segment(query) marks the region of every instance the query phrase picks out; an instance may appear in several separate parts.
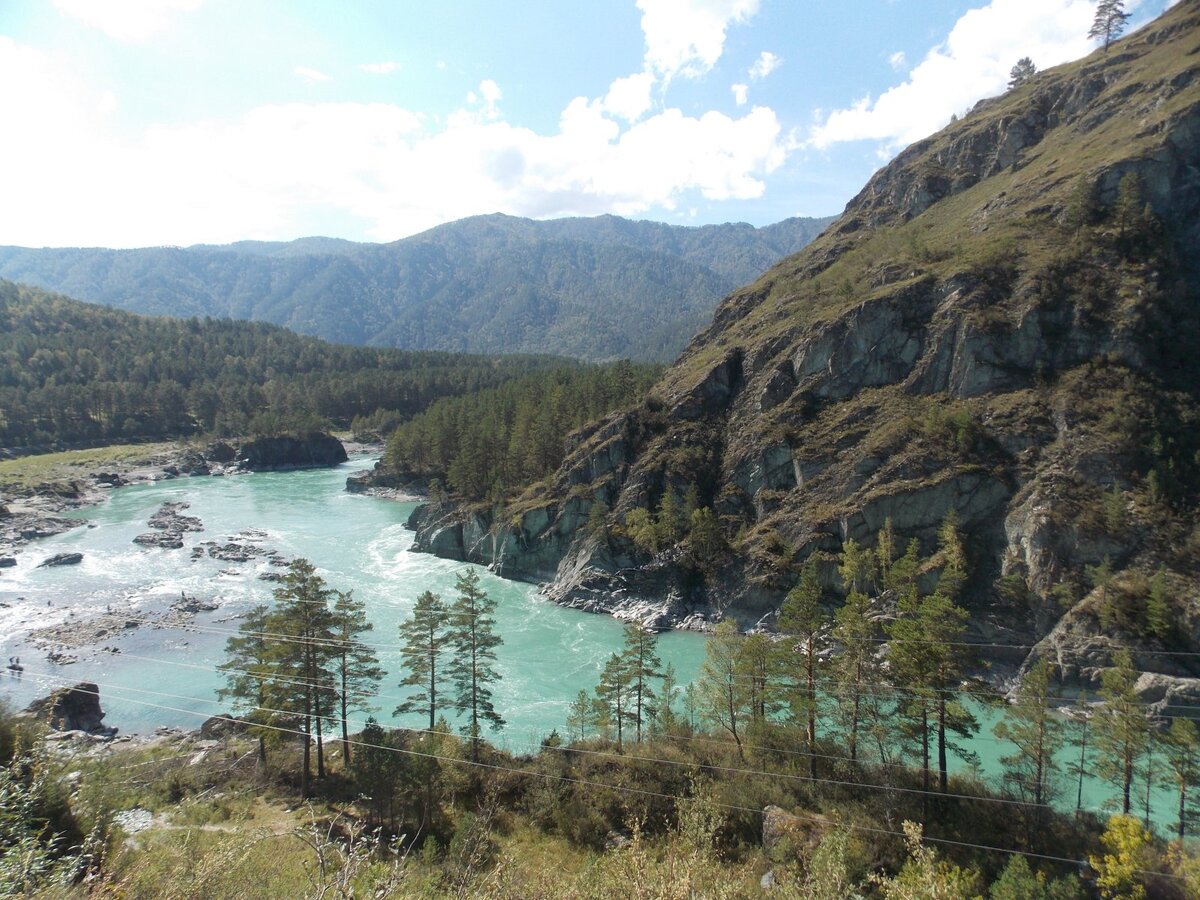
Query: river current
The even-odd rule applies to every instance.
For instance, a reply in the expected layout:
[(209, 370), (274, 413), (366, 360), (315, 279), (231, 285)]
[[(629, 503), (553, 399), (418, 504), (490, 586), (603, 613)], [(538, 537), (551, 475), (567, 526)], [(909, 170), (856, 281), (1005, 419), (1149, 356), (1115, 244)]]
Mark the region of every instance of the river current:
[[(78, 512), (88, 525), (24, 547), (16, 567), (0, 573), (0, 660), (19, 655), (23, 674), (0, 677), (0, 695), (18, 708), (57, 685), (97, 681), (107, 722), (127, 733), (147, 732), (162, 724), (192, 728), (228, 706), (217, 701), (225, 643), (247, 608), (270, 599), (274, 584), (258, 577), (280, 569), (261, 556), (244, 563), (192, 557), (191, 548), (206, 541), (246, 543), (290, 557), (308, 558), (331, 588), (349, 590), (366, 603), (374, 630), (362, 639), (375, 645), (386, 672), (374, 714), (380, 721), (420, 727), (420, 716), (394, 717), (392, 712), (402, 699), (398, 624), (408, 616), (418, 595), (428, 589), (451, 601), (456, 575), (469, 566), (410, 551), (414, 534), (402, 526), (415, 504), (346, 493), (345, 477), (375, 460), (360, 459), (333, 469), (172, 480), (115, 489), (105, 503)], [(613, 619), (562, 608), (540, 597), (534, 585), (504, 580), (477, 566), (483, 588), (497, 601), (498, 682), (493, 702), (508, 724), (494, 739), (516, 750), (529, 749), (554, 728), (563, 731), (568, 705), (580, 689), (593, 690), (607, 656), (622, 647), (622, 625)], [(68, 626), (109, 612), (118, 619), (148, 623), (110, 631), (94, 646), (65, 651), (77, 661), (57, 664), (29, 643), (30, 632), (63, 623)], [(184, 514), (200, 518), (205, 530), (184, 535), (184, 549), (145, 549), (131, 541), (149, 530), (147, 520), (166, 502), (191, 504)], [(704, 639), (688, 632), (662, 634), (658, 644), (663, 663), (672, 662), (684, 682), (694, 677), (704, 657)], [(148, 624), (184, 594), (219, 607), (189, 617), (190, 628)], [(37, 568), (44, 558), (63, 552), (81, 552), (84, 560), (76, 566)]]
[[(410, 551), (414, 535), (403, 526), (415, 504), (346, 493), (346, 476), (375, 462), (364, 458), (332, 469), (171, 480), (119, 488), (104, 503), (77, 512), (87, 525), (24, 547), (15, 567), (0, 571), (0, 660), (20, 656), (22, 675), (0, 674), (0, 698), (16, 709), (60, 686), (89, 680), (98, 683), (107, 723), (126, 733), (147, 733), (162, 725), (192, 729), (229, 706), (218, 700), (225, 643), (251, 605), (270, 602), (274, 584), (258, 576), (281, 570), (262, 555), (243, 563), (193, 557), (191, 549), (204, 542), (237, 540), (289, 558), (307, 557), (332, 589), (349, 590), (366, 602), (373, 629), (363, 640), (375, 645), (386, 673), (372, 712), (383, 723), (420, 728), (427, 724), (419, 715), (393, 716), (393, 710), (406, 697), (400, 679), (398, 627), (425, 589), (452, 600), (456, 575), (471, 566)], [(494, 704), (508, 724), (488, 738), (515, 751), (532, 750), (553, 728), (564, 732), (568, 706), (580, 690), (593, 691), (605, 660), (622, 646), (623, 624), (611, 618), (562, 608), (540, 597), (534, 585), (501, 579), (482, 567), (474, 567), (497, 606), (497, 671)], [(111, 612), (118, 625), (95, 644), (65, 651), (70, 662), (54, 662), (30, 640), (34, 632), (88, 621)], [(147, 520), (166, 502), (190, 504), (184, 514), (200, 518), (205, 530), (184, 534), (183, 550), (145, 549), (132, 540), (149, 529)], [(659, 657), (676, 668), (681, 685), (696, 677), (704, 657), (704, 638), (693, 633), (667, 632), (658, 638)], [(997, 785), (1003, 756), (1014, 748), (991, 735), (997, 711), (972, 704), (982, 728), (966, 745), (977, 755), (978, 773)], [(152, 623), (184, 594), (216, 607), (164, 627)], [(1087, 779), (1084, 805), (1093, 809), (1112, 796), (1111, 788)], [(65, 552), (83, 553), (80, 565), (38, 569), (46, 557)], [(1170, 794), (1155, 790), (1156, 817), (1169, 822)], [(1064, 774), (1059, 781), (1061, 803), (1073, 809), (1074, 782)], [(351, 725), (359, 728), (369, 712), (353, 713)], [(1072, 750), (1065, 748), (1059, 763), (1064, 767)]]

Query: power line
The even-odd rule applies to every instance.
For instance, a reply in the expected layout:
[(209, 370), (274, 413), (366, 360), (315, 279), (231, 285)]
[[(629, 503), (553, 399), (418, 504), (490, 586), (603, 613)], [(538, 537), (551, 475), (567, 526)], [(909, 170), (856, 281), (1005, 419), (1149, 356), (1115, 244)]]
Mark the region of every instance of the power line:
[[(827, 778), (818, 778), (790, 773), (773, 773), (762, 770), (665, 759), (631, 754), (623, 754), (580, 748), (559, 746), (545, 748), (560, 752), (592, 757), (641, 761), (680, 768), (698, 768), (710, 771), (778, 779), (789, 781), (902, 793), (943, 798), (1052, 809), (1053, 805), (1032, 803), (1006, 798), (986, 797), (864, 782), (856, 782)], [(98, 687), (119, 691), (131, 691), (157, 697), (215, 704), (221, 702), (216, 699), (196, 698), (147, 689), (117, 686), (106, 683), (97, 683)], [(344, 724), (362, 727), (365, 723), (335, 715), (311, 713), (306, 718), (328, 721), (334, 725)], [(253, 705), (250, 712), (261, 712), (292, 718), (304, 715), (295, 711)], [(439, 733), (425, 729), (394, 726), (392, 730), (421, 735)], [(50, 675), (34, 675), (33, 678), (55, 679), (62, 683), (70, 683), (73, 679)], [(912, 772), (921, 772), (925, 769), (908, 769)], [(249, 723), (255, 727), (264, 727), (257, 723)]]
[[(678, 802), (679, 796), (623, 785), (617, 785), (543, 772), (508, 767), (362, 741), (361, 739), (351, 739), (347, 742), (353, 746), (390, 752), (489, 770), (594, 788), (657, 798)], [(983, 851), (1025, 856), (1064, 864), (1080, 868), (1086, 861), (1052, 855), (923, 835), (923, 841)], [(195, 711), (124, 697), (119, 700), (152, 708), (195, 716), (204, 715)], [(905, 833), (876, 827), (844, 823), (839, 826), (862, 832), (905, 838)], [(724, 803), (714, 802), (716, 808), (765, 816), (764, 810)], [(276, 732), (290, 734), (311, 739), (310, 735), (301, 730), (269, 725), (260, 725), (256, 727)], [(801, 815), (784, 811), (783, 815), (794, 820), (825, 824), (828, 820), (823, 817)], [(1139, 869), (1133, 871), (1137, 874), (1176, 879), (1181, 877), (1172, 874)]]

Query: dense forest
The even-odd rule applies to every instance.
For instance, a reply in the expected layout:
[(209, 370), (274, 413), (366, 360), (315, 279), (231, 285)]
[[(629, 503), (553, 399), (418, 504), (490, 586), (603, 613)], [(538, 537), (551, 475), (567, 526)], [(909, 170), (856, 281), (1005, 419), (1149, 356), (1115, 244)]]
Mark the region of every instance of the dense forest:
[(794, 218), (760, 229), (741, 223), (687, 228), (608, 216), (541, 221), (491, 214), (460, 220), (390, 244), (364, 244), (312, 237), (287, 243), (243, 242), (227, 246), (163, 247), (128, 250), (0, 247), (0, 277), (59, 291), (76, 298), (144, 314), (245, 319), (272, 322), (301, 333), (343, 343), (480, 353), (551, 353), (593, 360), (624, 358), (669, 362), (704, 323), (721, 297), (813, 239), (830, 220)]
[(642, 397), (660, 374), (659, 366), (621, 362), (609, 366), (568, 369), (532, 374), (483, 391), (437, 401), (426, 411), (397, 428), (389, 439), (382, 468), (393, 475), (434, 478), (468, 499), (477, 500), (489, 495), (500, 500), (507, 491), (544, 478), (562, 464), (565, 436), (579, 426)]
[(201, 433), (223, 435), (269, 433), (299, 424), (331, 423), (345, 428), (355, 421), (384, 425), (408, 418), (439, 398), (477, 391), (538, 371), (576, 369), (581, 364), (550, 357), (517, 356), (490, 358), (438, 352), (413, 352), (334, 345), (271, 325), (223, 320), (150, 318), (84, 303), (0, 280), (0, 446), (23, 447), (183, 436)]

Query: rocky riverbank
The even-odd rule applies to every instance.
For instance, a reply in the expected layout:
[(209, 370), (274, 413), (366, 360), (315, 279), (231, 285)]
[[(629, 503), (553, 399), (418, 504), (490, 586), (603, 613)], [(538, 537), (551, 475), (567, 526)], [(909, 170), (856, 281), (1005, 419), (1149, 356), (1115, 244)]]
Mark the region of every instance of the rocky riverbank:
[[(31, 542), (85, 525), (85, 518), (63, 514), (102, 502), (113, 488), (182, 477), (235, 475), (250, 472), (334, 466), (347, 461), (349, 452), (371, 452), (371, 445), (344, 444), (331, 434), (315, 433), (299, 437), (286, 436), (236, 442), (217, 441), (203, 446), (159, 444), (122, 448), (124, 452), (84, 451), (4, 460), (0, 472), (0, 575)], [(182, 547), (181, 533), (201, 529), (197, 519), (180, 515), (181, 509), (162, 509), (150, 523), (151, 531), (138, 537), (138, 543), (150, 546)]]

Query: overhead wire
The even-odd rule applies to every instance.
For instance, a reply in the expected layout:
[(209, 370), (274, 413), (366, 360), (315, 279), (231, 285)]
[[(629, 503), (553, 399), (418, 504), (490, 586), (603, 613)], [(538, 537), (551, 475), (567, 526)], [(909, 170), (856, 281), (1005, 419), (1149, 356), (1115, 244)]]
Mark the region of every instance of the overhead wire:
[[(710, 771), (813, 784), (826, 784), (847, 788), (872, 790), (1028, 807), (1055, 808), (1050, 804), (1039, 804), (1007, 798), (998, 798), (912, 788), (896, 785), (883, 785), (872, 782), (850, 781), (719, 765), (708, 763), (664, 759), (631, 753), (616, 753), (560, 745), (546, 749), (582, 756), (645, 762), (689, 769), (694, 768)], [(170, 699), (216, 704), (221, 702), (217, 699), (199, 698), (148, 689), (93, 682), (110, 690), (131, 692)], [(356, 727), (364, 727), (366, 723), (332, 714), (310, 713), (309, 718), (328, 721), (335, 725), (354, 723)], [(256, 705), (250, 708), (252, 712), (260, 712), (289, 717), (304, 715), (294, 710), (283, 710)], [(421, 735), (439, 734), (434, 730), (396, 726), (392, 730)], [(30, 677), (41, 679), (53, 679), (65, 684), (73, 680), (61, 676), (36, 674)], [(918, 772), (923, 770), (910, 768), (909, 771)]]
[[(443, 762), (586, 787), (658, 798), (678, 803), (679, 796), (626, 785), (618, 785), (533, 770), (511, 768), (494, 764), (363, 741), (359, 738), (352, 738), (348, 742), (351, 746), (431, 759)], [(922, 840), (931, 843), (1010, 855), (1019, 855), (1079, 867), (1085, 865), (1086, 861), (1048, 854), (923, 835)], [(845, 827), (851, 830), (902, 838), (908, 838), (904, 832), (852, 823), (840, 823), (840, 827)], [(119, 698), (123, 701), (157, 709), (201, 717), (201, 712), (130, 698)], [(765, 810), (714, 801), (713, 805), (721, 809), (765, 817)], [(266, 730), (312, 739), (310, 735), (301, 730), (265, 724), (258, 726)], [(828, 817), (809, 816), (783, 811), (784, 816), (793, 820), (827, 824)], [(1177, 879), (1181, 876), (1137, 868), (1136, 874)]]

